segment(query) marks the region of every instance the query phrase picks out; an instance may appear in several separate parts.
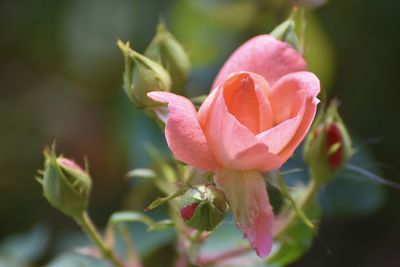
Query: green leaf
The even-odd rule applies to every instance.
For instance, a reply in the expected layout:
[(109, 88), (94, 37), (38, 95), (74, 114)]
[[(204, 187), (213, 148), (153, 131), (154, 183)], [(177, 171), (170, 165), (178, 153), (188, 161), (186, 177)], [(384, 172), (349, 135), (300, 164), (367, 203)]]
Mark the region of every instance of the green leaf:
[(158, 207), (166, 202), (168, 202), (167, 201), (182, 195), (187, 191), (187, 188), (185, 187), (183, 187), (181, 188), (173, 194), (169, 196), (160, 198), (160, 197), (158, 198), (149, 205), (146, 209), (146, 211), (149, 211), (154, 209)]
[(139, 212), (129, 211), (120, 211), (122, 212), (117, 212), (113, 213), (109, 220), (109, 224), (125, 223), (130, 222), (140, 222), (148, 226), (154, 225), (154, 221), (149, 217)]
[[(173, 242), (175, 238), (175, 233), (171, 230), (168, 231), (173, 225), (170, 220), (163, 220), (157, 221), (139, 212), (129, 211), (121, 211), (113, 214), (110, 218), (107, 228), (111, 234), (110, 238), (115, 242), (114, 246), (121, 255), (128, 254), (130, 245), (131, 246), (135, 247), (140, 255), (147, 255), (160, 247)], [(155, 214), (157, 218), (162, 214)], [(134, 224), (132, 223), (139, 222), (139, 224)]]
[(113, 213), (109, 220), (109, 225), (115, 225), (121, 223), (127, 223), (140, 222), (144, 224), (148, 227), (147, 231), (154, 231), (168, 229), (174, 226), (174, 222), (168, 219), (167, 219), (155, 222), (153, 219), (139, 212), (131, 211), (120, 211), (122, 212), (117, 212)]
[(156, 178), (156, 174), (152, 169), (142, 168), (136, 168), (138, 169), (134, 169), (128, 172), (126, 176), (129, 178), (137, 177), (141, 178), (145, 178), (152, 179)]
[[(6, 238), (1, 242), (0, 247), (0, 258), (4, 259), (8, 258), (10, 260), (14, 257), (17, 262), (29, 262), (34, 261), (43, 255), (47, 247), (50, 238), (50, 234), (48, 230), (42, 225), (37, 225), (31, 230), (25, 233), (10, 236)], [(7, 255), (7, 257), (3, 257), (3, 255)], [(11, 264), (4, 266), (12, 266)]]
[(27, 267), (31, 266), (30, 264), (19, 258), (14, 256), (1, 253), (0, 254), (0, 266), (3, 267)]
[(149, 225), (148, 231), (157, 231), (162, 230), (169, 229), (173, 227), (174, 227), (174, 222), (172, 220), (166, 219), (153, 223), (150, 227)]

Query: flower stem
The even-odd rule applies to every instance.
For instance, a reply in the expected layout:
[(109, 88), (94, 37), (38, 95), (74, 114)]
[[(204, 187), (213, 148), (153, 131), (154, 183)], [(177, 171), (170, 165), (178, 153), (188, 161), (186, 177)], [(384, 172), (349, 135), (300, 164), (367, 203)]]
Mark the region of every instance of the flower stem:
[(87, 212), (85, 210), (81, 215), (76, 218), (76, 220), (83, 230), (90, 238), (101, 253), (102, 257), (108, 260), (116, 267), (124, 267), (124, 265), (121, 260), (117, 257), (110, 247), (108, 247), (103, 238), (100, 234), (91, 220)]
[(198, 254), (202, 244), (205, 241), (202, 239), (203, 231), (197, 230), (196, 230), (190, 240), (190, 244), (188, 250), (189, 261), (195, 264), (198, 257)]
[[(310, 179), (310, 181), (307, 187), (305, 192), (302, 197), (298, 202), (297, 206), (301, 210), (305, 209), (310, 203), (311, 201), (315, 199), (316, 195), (319, 191), (321, 184), (315, 179)], [(276, 230), (274, 234), (274, 239), (278, 239), (295, 223), (297, 215), (295, 209), (292, 209), (285, 217), (283, 223)]]

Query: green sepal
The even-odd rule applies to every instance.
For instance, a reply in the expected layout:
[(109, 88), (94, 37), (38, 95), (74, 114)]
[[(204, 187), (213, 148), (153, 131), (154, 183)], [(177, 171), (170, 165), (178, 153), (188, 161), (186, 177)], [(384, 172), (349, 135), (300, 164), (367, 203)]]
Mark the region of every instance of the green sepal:
[(301, 49), (298, 36), (297, 35), (295, 29), (295, 22), (293, 19), (289, 18), (289, 19), (283, 22), (276, 27), (270, 34), (277, 39), (290, 44), (297, 50), (301, 52)]
[(183, 88), (187, 80), (188, 76), (190, 72), (191, 66), (188, 55), (185, 51), (182, 46), (168, 30), (163, 22), (160, 22), (157, 27), (157, 31), (155, 36), (146, 50), (144, 54), (147, 57), (153, 60), (161, 65), (169, 72), (172, 82), (172, 87), (171, 91), (177, 94), (183, 94)]
[(192, 218), (184, 223), (188, 224), (187, 225), (195, 229), (203, 231), (210, 231), (213, 229), (223, 220), (225, 216), (225, 212), (222, 212), (215, 208), (212, 203), (208, 202), (200, 202), (196, 208), (195, 212)]
[(168, 201), (182, 195), (186, 193), (187, 189), (188, 188), (183, 187), (179, 189), (178, 189), (175, 193), (166, 197), (160, 197), (155, 200), (144, 210), (149, 211), (150, 211), (158, 207)]
[(306, 226), (314, 231), (315, 231), (315, 226), (307, 216), (305, 212), (299, 207), (298, 206), (295, 200), (290, 193), (288, 187), (287, 187), (282, 175), (279, 172), (277, 175), (277, 182), (278, 188), (283, 196), (289, 201), (291, 207), (293, 208), (297, 215), (303, 222)]

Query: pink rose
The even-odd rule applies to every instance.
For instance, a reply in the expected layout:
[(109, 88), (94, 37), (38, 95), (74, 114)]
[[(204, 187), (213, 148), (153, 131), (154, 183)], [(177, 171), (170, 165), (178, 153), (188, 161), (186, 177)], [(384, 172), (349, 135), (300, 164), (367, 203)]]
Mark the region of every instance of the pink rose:
[(266, 185), (260, 172), (278, 169), (293, 153), (308, 131), (315, 115), (318, 101), (316, 97), (320, 91), (319, 80), (314, 74), (305, 71), (306, 65), (301, 55), (289, 45), (268, 35), (261, 35), (253, 38), (237, 49), (224, 65), (217, 76), (211, 92), (198, 111), (188, 99), (168, 92), (152, 92), (147, 95), (157, 102), (168, 103), (169, 114), (166, 124), (165, 133), (168, 145), (177, 159), (197, 168), (216, 172), (214, 180), (218, 187), (225, 192), (237, 225), (260, 257), (266, 257), (271, 249), (274, 217), (267, 193)]

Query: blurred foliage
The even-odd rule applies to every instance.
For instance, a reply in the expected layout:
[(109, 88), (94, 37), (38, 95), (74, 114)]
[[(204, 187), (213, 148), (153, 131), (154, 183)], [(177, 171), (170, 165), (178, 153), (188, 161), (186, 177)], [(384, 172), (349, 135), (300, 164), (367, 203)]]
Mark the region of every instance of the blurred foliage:
[[(149, 160), (146, 148), (150, 143), (163, 151), (168, 151), (158, 126), (129, 103), (121, 88), (123, 62), (115, 43), (118, 38), (131, 41), (132, 47), (142, 53), (153, 36), (160, 16), (164, 17), (171, 31), (188, 51), (193, 64), (188, 90), (190, 97), (206, 94), (218, 69), (230, 53), (244, 41), (255, 34), (268, 32), (288, 16), (290, 1), (268, 0), (209, 0), (107, 1), (81, 0), (61, 1), (41, 0), (5, 1), (0, 1), (0, 82), (0, 167), (2, 174), (0, 181), (0, 266), (22, 266), (33, 263), (50, 266), (102, 266), (97, 260), (71, 253), (60, 254), (72, 248), (89, 244), (75, 225), (49, 206), (42, 197), (40, 187), (32, 178), (43, 163), (42, 148), (57, 139), (58, 150), (82, 163), (85, 154), (90, 160), (91, 174), (94, 178), (91, 210), (97, 223), (104, 225), (112, 212), (118, 209), (143, 209), (161, 193), (147, 180), (125, 180), (125, 174), (134, 167), (147, 167)], [(307, 24), (305, 54), (309, 61), (310, 70), (317, 73), (328, 96), (340, 96), (344, 120), (360, 138), (360, 150), (353, 159), (352, 163), (396, 181), (400, 170), (399, 145), (396, 141), (400, 132), (400, 126), (394, 115), (399, 113), (398, 71), (400, 34), (398, 11), (400, 7), (398, 2), (388, 1), (358, 0), (352, 1), (336, 0), (306, 14)], [(320, 194), (323, 215), (320, 235), (334, 255), (329, 257), (326, 247), (317, 240), (306, 257), (292, 266), (382, 266), (383, 261), (387, 267), (397, 266), (400, 259), (398, 254), (400, 234), (398, 227), (400, 220), (398, 211), (399, 193), (390, 188), (385, 206), (385, 189), (353, 173), (344, 172)], [(139, 252), (146, 256), (146, 263), (157, 265), (174, 260), (170, 244), (175, 239), (172, 232), (145, 232), (145, 225), (129, 224)], [(243, 240), (229, 218), (216, 231), (204, 248), (212, 251), (220, 250)], [(300, 158), (296, 157), (284, 167), (290, 169), (301, 166)], [(287, 174), (287, 179), (301, 179), (306, 173)], [(165, 219), (165, 210), (151, 215), (157, 220)], [(372, 144), (370, 152), (365, 145), (384, 135), (379, 144)]]

